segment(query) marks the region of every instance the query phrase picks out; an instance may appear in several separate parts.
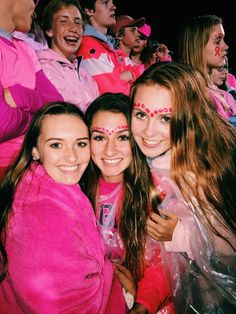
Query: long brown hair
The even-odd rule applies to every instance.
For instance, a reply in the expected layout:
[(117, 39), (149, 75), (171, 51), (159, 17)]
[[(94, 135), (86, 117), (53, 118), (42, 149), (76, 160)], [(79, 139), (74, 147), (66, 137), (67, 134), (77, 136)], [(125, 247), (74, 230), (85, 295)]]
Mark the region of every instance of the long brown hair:
[(172, 148), (170, 171), (173, 179), (178, 186), (185, 199), (203, 224), (218, 236), (222, 238), (222, 236), (212, 222), (212, 217), (216, 220), (220, 226), (236, 235), (236, 195), (235, 191), (236, 181), (236, 132), (235, 128), (222, 118), (218, 113), (206, 87), (204, 79), (199, 71), (188, 65), (174, 62), (157, 66), (155, 65), (150, 68), (141, 76), (137, 79), (132, 88), (131, 95), (131, 104), (137, 90), (141, 85), (155, 85), (157, 84), (166, 88), (171, 92), (173, 101), (173, 109), (170, 124), (170, 137)]
[[(135, 143), (130, 130), (130, 143), (133, 157), (130, 165), (124, 172), (123, 188), (124, 192), (121, 204), (121, 213), (119, 229), (126, 250), (125, 265), (132, 273), (136, 282), (142, 278), (144, 269), (144, 254), (146, 239), (146, 221), (149, 211), (153, 205), (154, 211), (159, 203), (159, 198), (145, 157), (141, 152)], [(131, 131), (131, 115), (129, 98), (121, 93), (114, 94), (112, 93), (105, 93), (95, 100), (88, 108), (85, 115), (89, 129), (94, 116), (98, 112), (107, 112), (122, 113), (126, 118)], [(85, 172), (80, 182), (82, 188), (96, 210), (97, 197), (98, 191), (98, 181), (101, 173), (98, 167), (91, 160), (91, 163)]]

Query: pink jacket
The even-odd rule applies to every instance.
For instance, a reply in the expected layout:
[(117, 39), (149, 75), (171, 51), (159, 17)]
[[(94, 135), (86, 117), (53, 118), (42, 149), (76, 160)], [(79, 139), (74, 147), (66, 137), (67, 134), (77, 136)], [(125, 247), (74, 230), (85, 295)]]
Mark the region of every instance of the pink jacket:
[[(113, 277), (113, 266), (109, 261), (104, 259), (104, 247), (99, 234), (96, 229), (95, 219), (93, 210), (87, 198), (82, 192), (79, 185), (64, 185), (56, 182), (48, 176), (43, 167), (34, 162), (29, 170), (18, 185), (13, 204), (13, 209), (7, 232), (6, 247), (9, 263), (9, 271), (7, 277), (0, 285), (0, 294), (1, 314), (35, 313), (49, 314), (68, 313), (72, 314), (105, 313), (110, 293)], [(120, 288), (120, 295), (116, 295), (114, 307), (118, 307), (123, 298)]]
[(48, 78), (54, 85), (61, 94), (66, 102), (70, 102), (76, 104), (84, 113), (88, 107), (93, 100), (99, 96), (98, 86), (95, 80), (90, 76), (87, 73), (80, 65), (76, 57), (73, 63), (68, 60), (60, 55), (55, 51), (51, 49), (46, 49), (37, 51), (37, 55), (38, 57), (44, 72)]
[[(63, 101), (61, 96), (43, 73), (35, 52), (25, 43), (20, 40), (10, 38), (9, 33), (7, 38), (0, 36), (0, 114), (1, 118), (0, 129), (0, 181), (7, 167), (11, 164), (19, 150), (23, 138), (22, 136), (28, 127), (34, 113), (45, 104), (50, 101)], [(9, 106), (5, 99), (4, 90), (8, 90), (16, 103), (16, 108)]]
[(114, 51), (108, 43), (104, 41), (105, 37), (91, 26), (86, 24), (86, 27), (81, 45), (78, 51), (78, 56), (82, 56), (82, 60), (81, 64), (87, 72), (90, 75), (96, 80), (100, 93), (111, 92), (117, 93), (120, 92), (129, 95), (130, 88), (130, 84), (124, 80), (120, 79), (121, 70), (118, 63), (117, 57)]

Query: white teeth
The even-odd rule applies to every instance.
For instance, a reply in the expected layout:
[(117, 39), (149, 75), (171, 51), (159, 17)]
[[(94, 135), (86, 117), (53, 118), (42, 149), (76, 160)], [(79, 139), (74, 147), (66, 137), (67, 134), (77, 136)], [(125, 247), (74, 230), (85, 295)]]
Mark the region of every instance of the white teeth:
[(143, 141), (146, 143), (150, 145), (158, 144), (162, 141), (157, 141), (144, 139)]
[(63, 166), (59, 167), (63, 170), (68, 171), (73, 171), (77, 169), (78, 167), (78, 165), (74, 165), (76, 166)]
[(120, 162), (122, 160), (120, 159), (104, 159), (103, 158), (104, 162), (111, 164), (115, 164)]

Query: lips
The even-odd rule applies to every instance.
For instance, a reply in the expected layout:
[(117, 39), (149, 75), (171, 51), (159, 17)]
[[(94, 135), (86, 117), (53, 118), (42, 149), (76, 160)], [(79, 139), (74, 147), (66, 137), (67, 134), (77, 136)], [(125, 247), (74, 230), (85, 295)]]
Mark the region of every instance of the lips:
[(122, 159), (121, 158), (118, 158), (114, 159), (102, 159), (104, 163), (111, 165), (115, 165), (121, 162)]

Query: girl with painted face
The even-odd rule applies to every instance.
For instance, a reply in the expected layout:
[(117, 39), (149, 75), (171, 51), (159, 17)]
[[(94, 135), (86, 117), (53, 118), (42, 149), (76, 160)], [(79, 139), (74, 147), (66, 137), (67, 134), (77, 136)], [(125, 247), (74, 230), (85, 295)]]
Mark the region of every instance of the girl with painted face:
[(121, 263), (133, 274), (137, 289), (136, 294), (134, 289), (133, 295), (136, 296), (136, 303), (130, 313), (164, 313), (175, 313), (167, 280), (159, 258), (160, 248), (156, 247), (157, 251), (153, 258), (158, 264), (154, 266), (147, 260), (145, 247), (147, 243), (146, 230), (146, 219), (153, 204), (159, 203), (159, 198), (145, 157), (135, 144), (130, 132), (130, 124), (131, 120), (130, 105), (128, 97), (122, 94), (106, 93), (95, 100), (86, 111), (86, 118), (90, 133), (91, 154), (92, 160), (84, 176), (84, 189), (95, 209), (98, 229), (103, 238), (106, 248), (106, 255), (113, 261)]
[(236, 138), (235, 129), (218, 114), (214, 103), (206, 91), (204, 79), (198, 71), (187, 65), (175, 63), (170, 63), (157, 66), (155, 65), (148, 70), (134, 83), (131, 93), (131, 100), (133, 108), (132, 119), (132, 131), (134, 138), (142, 152), (147, 156), (153, 173), (156, 177), (163, 194), (162, 208), (167, 217), (163, 218), (153, 212), (147, 223), (148, 234), (157, 240), (165, 240), (165, 251), (177, 253), (172, 255), (172, 263), (179, 262), (178, 255), (185, 256), (185, 263), (179, 268), (180, 273), (173, 273), (174, 268), (170, 269), (172, 273), (172, 278), (177, 277), (179, 282), (174, 282), (176, 290), (174, 292), (178, 313), (185, 313), (186, 309), (179, 303), (184, 297), (189, 309), (194, 309), (195, 313), (234, 313), (236, 306), (235, 290), (236, 284), (235, 259), (236, 255), (236, 196), (234, 190), (236, 179)]
[(221, 116), (228, 120), (232, 116), (236, 115), (236, 104), (231, 102), (227, 102), (214, 85), (211, 77), (213, 69), (224, 66), (226, 62), (225, 58), (228, 52), (228, 46), (225, 42), (225, 33), (222, 20), (220, 17), (213, 15), (205, 15), (196, 17), (189, 20), (183, 28), (179, 38), (179, 56), (182, 62), (190, 65), (199, 70), (203, 76), (210, 93)]
[[(113, 295), (111, 290), (113, 279), (114, 267), (108, 259), (104, 259), (104, 246), (96, 228), (95, 216), (89, 200), (81, 190), (78, 183), (90, 160), (89, 132), (82, 113), (77, 107), (71, 104), (63, 103), (51, 103), (39, 111), (35, 116), (26, 134), (23, 145), (18, 158), (12, 169), (7, 175), (0, 189), (0, 205), (1, 209), (0, 226), (1, 240), (0, 244), (1, 268), (0, 301), (2, 314), (13, 313), (112, 313), (105, 310), (109, 305)], [(115, 299), (118, 308), (124, 297), (120, 288), (120, 294), (116, 293)]]

